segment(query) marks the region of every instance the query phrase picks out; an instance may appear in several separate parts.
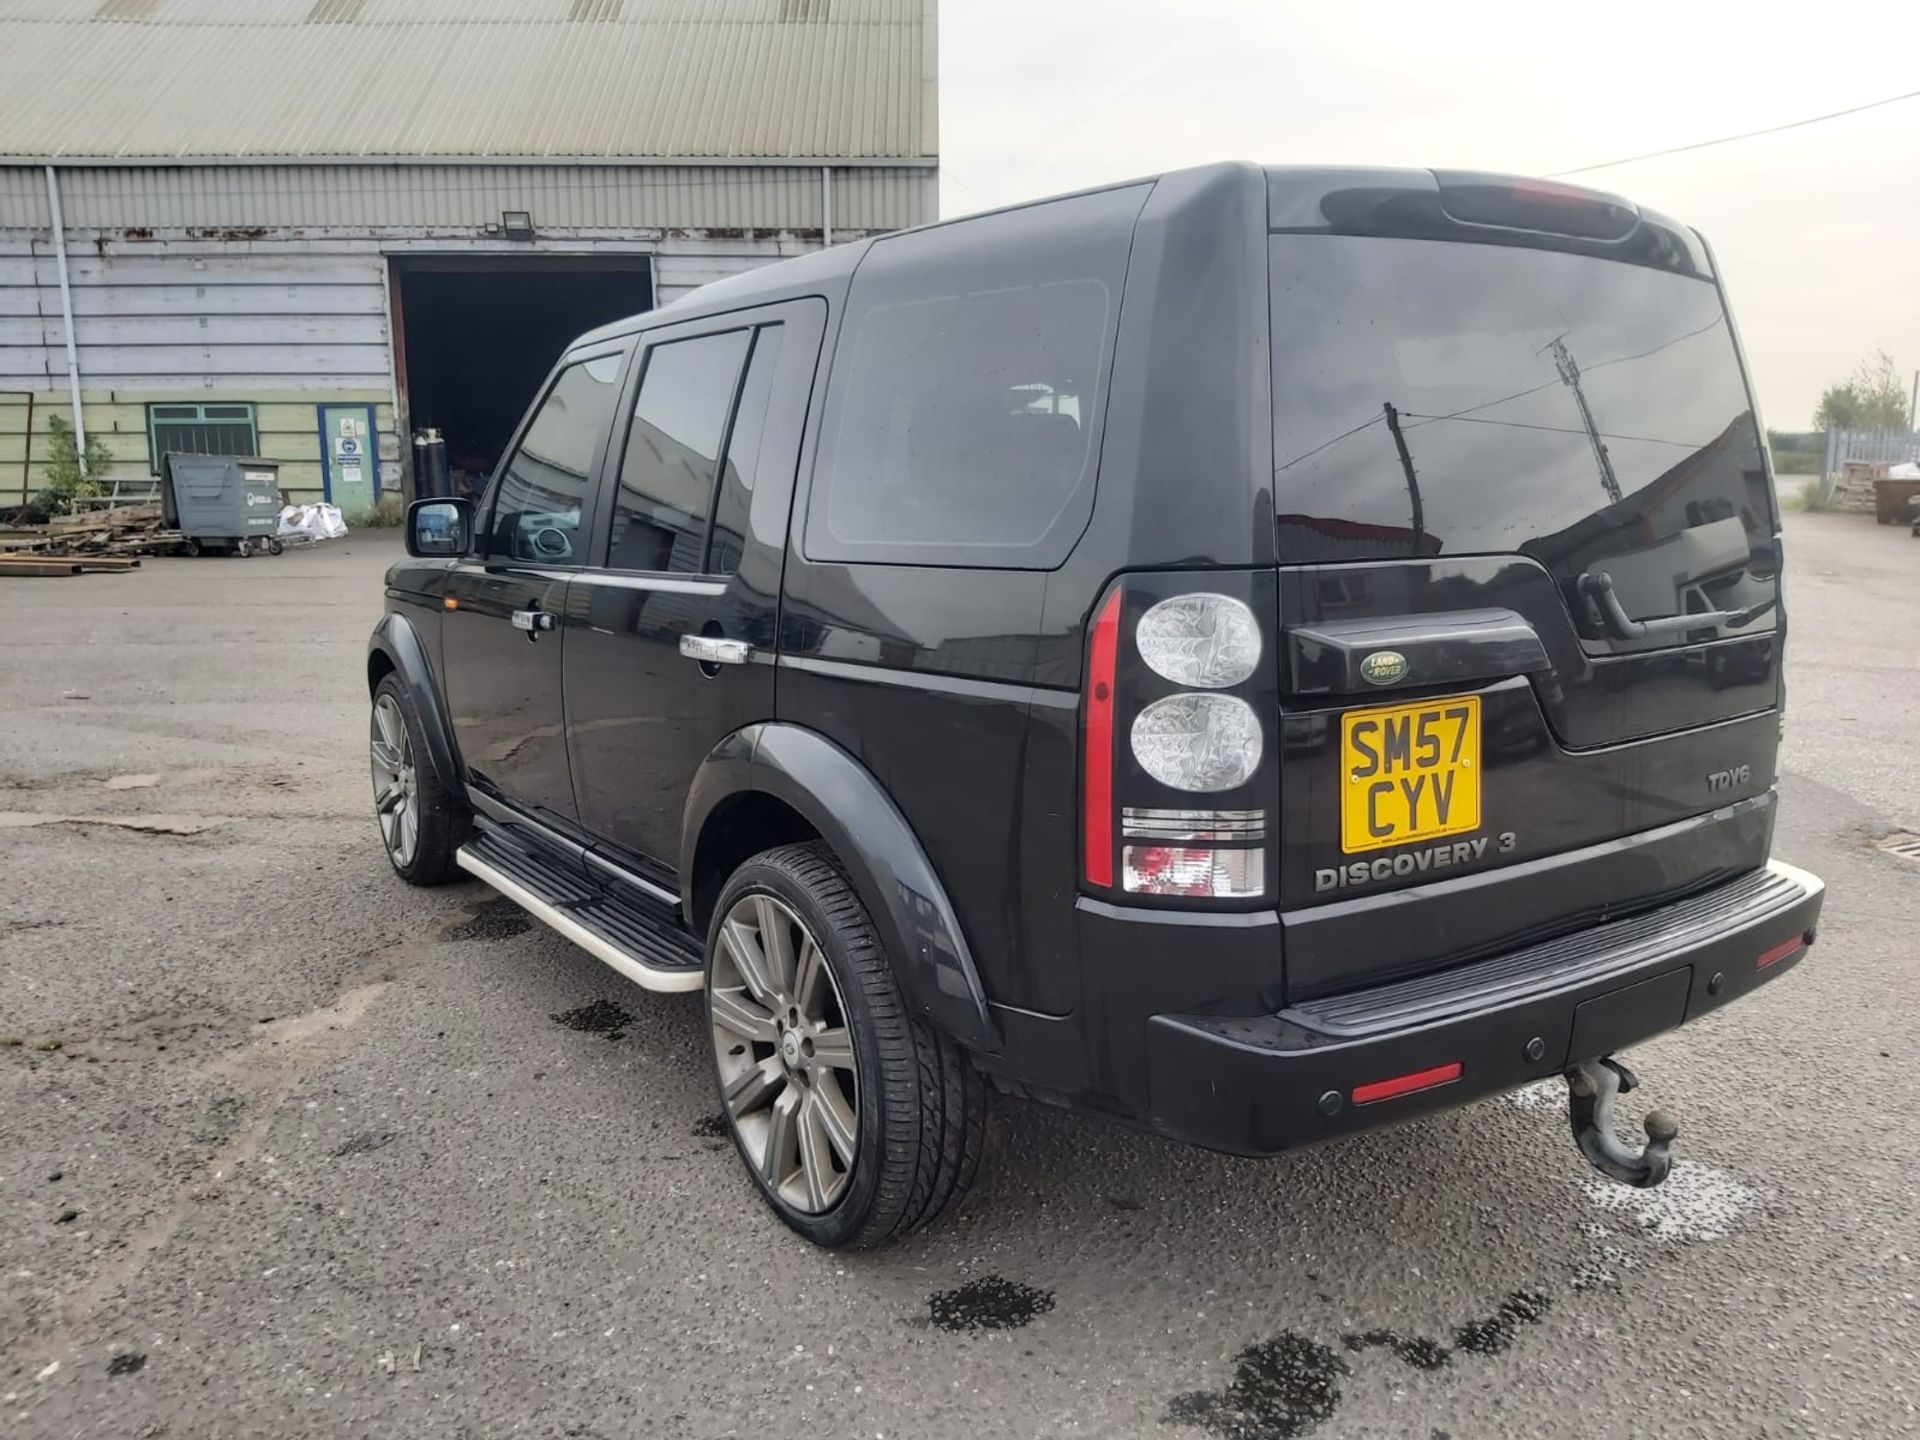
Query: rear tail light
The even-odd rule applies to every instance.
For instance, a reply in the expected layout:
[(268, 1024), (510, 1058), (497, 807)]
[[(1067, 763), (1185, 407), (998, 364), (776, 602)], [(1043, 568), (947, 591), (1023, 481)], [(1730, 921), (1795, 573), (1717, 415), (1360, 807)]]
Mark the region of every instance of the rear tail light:
[(1088, 884), (1110, 888), (1113, 882), (1113, 732), (1121, 595), (1117, 588), (1110, 593), (1095, 622), (1091, 641), (1083, 736), (1084, 812), (1083, 820), (1083, 875)]
[(1757, 957), (1756, 969), (1764, 970), (1789, 958), (1805, 947), (1805, 939), (1800, 935), (1766, 951)]
[[(1266, 893), (1265, 809), (1208, 809), (1202, 797), (1243, 792), (1260, 770), (1265, 749), (1263, 716), (1244, 694), (1230, 692), (1255, 680), (1266, 648), (1254, 605), (1208, 589), (1168, 595), (1170, 575), (1116, 583), (1097, 608), (1090, 633), (1083, 711), (1082, 880), (1091, 887), (1118, 890), (1141, 897), (1247, 900)], [(1171, 791), (1195, 797), (1195, 808), (1149, 809), (1128, 805), (1119, 815), (1122, 831), (1116, 848), (1116, 810), (1122, 789), (1138, 800)], [(1230, 572), (1212, 572), (1208, 578), (1259, 598), (1258, 586)], [(1131, 590), (1155, 596), (1138, 619), (1123, 626)]]
[(1259, 896), (1264, 890), (1265, 848), (1243, 849), (1126, 845), (1123, 852), (1123, 888), (1130, 893), (1201, 898), (1243, 898)]
[(1199, 898), (1252, 898), (1264, 894), (1266, 811), (1124, 808), (1121, 813), (1123, 848), (1122, 889), (1134, 894)]
[(1135, 758), (1151, 777), (1173, 789), (1190, 792), (1220, 792), (1243, 786), (1258, 767), (1262, 752), (1261, 720), (1246, 701), (1235, 696), (1209, 692), (1175, 694), (1152, 702), (1139, 712), (1131, 728), (1131, 747)]
[(1154, 604), (1138, 621), (1133, 637), (1142, 659), (1157, 674), (1179, 686), (1201, 689), (1220, 689), (1239, 684), (1253, 675), (1263, 650), (1258, 622), (1247, 605), (1230, 597), (1208, 592), (1171, 597)]

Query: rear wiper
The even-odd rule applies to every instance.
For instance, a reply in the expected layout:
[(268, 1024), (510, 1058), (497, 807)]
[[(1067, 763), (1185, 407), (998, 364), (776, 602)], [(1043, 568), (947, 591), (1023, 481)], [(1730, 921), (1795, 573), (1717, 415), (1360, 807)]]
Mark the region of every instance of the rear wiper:
[(1630, 640), (1718, 627), (1743, 625), (1777, 606), (1777, 596), (1742, 611), (1711, 611), (1640, 620), (1628, 616), (1615, 591), (1612, 579), (1606, 572), (1585, 572), (1577, 580), (1579, 593), (1590, 602), (1607, 629), (1617, 638)]

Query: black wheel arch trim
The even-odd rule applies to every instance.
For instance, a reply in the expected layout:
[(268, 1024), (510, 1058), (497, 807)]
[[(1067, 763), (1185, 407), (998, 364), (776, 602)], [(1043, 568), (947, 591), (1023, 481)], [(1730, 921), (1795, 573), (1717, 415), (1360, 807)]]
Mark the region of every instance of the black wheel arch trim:
[(878, 780), (855, 757), (817, 732), (792, 724), (765, 721), (732, 733), (708, 754), (690, 789), (683, 820), (680, 873), (687, 888), (681, 902), (690, 922), (695, 911), (695, 857), (705, 825), (721, 803), (746, 791), (760, 791), (788, 805), (811, 825), (839, 858), (879, 931), (905, 998), (918, 1014), (968, 1049), (987, 1052), (999, 1050), (999, 1033), (957, 915), (912, 827)]
[[(406, 616), (388, 611), (376, 626), (369, 641), (368, 652), (370, 678), (374, 655), (383, 655), (411, 693), (426, 741), (427, 755), (439, 780), (451, 795), (464, 795), (466, 787), (451, 726), (425, 645), (415, 625)], [(378, 682), (370, 679), (370, 691)]]

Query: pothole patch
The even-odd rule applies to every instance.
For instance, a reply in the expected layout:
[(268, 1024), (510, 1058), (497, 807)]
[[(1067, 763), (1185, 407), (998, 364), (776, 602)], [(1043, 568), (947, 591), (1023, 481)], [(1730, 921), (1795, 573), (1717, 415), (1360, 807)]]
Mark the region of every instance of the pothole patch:
[(632, 1014), (616, 1003), (602, 999), (566, 1012), (553, 1014), (550, 1018), (565, 1027), (578, 1032), (605, 1035), (609, 1038), (618, 1038), (633, 1019)]
[(1501, 1353), (1513, 1346), (1519, 1325), (1537, 1325), (1544, 1319), (1551, 1307), (1551, 1298), (1541, 1291), (1517, 1290), (1507, 1296), (1493, 1315), (1467, 1322), (1455, 1328), (1454, 1343), (1456, 1350), (1479, 1355), (1492, 1355)]
[(1347, 1363), (1330, 1348), (1291, 1331), (1244, 1348), (1235, 1358), (1233, 1378), (1223, 1391), (1193, 1391), (1175, 1397), (1167, 1406), (1162, 1423), (1199, 1428), (1225, 1440), (1287, 1440), (1310, 1431), (1333, 1416), (1341, 1397), (1341, 1380), (1352, 1373)]
[(1445, 1345), (1423, 1336), (1403, 1336), (1390, 1329), (1375, 1329), (1364, 1332), (1349, 1332), (1342, 1335), (1342, 1343), (1349, 1352), (1357, 1353), (1371, 1349), (1386, 1349), (1412, 1367), (1422, 1370), (1439, 1370), (1451, 1362), (1451, 1352)]
[(446, 925), (440, 932), (440, 939), (449, 942), (502, 940), (523, 934), (532, 928), (532, 918), (514, 902), (503, 897), (498, 897), (479, 906), (468, 919)]
[(935, 1328), (952, 1332), (1021, 1328), (1054, 1308), (1055, 1298), (1051, 1292), (991, 1274), (929, 1297), (930, 1322)]

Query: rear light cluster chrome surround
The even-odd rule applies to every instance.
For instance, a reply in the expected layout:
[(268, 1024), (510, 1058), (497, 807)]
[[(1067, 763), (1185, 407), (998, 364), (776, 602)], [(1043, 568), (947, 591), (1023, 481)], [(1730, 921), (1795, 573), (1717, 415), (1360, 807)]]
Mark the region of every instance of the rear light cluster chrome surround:
[(1273, 614), (1271, 592), (1256, 572), (1214, 571), (1190, 577), (1161, 573), (1116, 580), (1094, 609), (1082, 706), (1083, 883), (1148, 903), (1205, 901), (1255, 903), (1269, 893), (1268, 810), (1244, 802), (1266, 797), (1259, 782), (1272, 776), (1267, 729), (1276, 718), (1269, 646), (1259, 616)]
[(1180, 841), (1258, 842), (1264, 839), (1267, 825), (1266, 810), (1242, 810), (1156, 809), (1127, 806), (1121, 812), (1123, 834), (1126, 838)]

